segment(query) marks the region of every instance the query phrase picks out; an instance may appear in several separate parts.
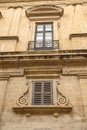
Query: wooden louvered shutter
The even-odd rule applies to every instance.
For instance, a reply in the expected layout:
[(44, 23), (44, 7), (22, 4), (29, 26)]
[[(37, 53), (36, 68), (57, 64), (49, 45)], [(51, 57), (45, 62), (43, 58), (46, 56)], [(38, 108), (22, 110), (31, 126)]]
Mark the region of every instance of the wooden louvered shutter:
[(41, 99), (42, 97), (42, 82), (34, 82), (33, 89), (33, 104), (38, 105), (40, 105), (42, 101)]
[(36, 105), (48, 105), (52, 104), (52, 102), (53, 98), (52, 100), (53, 95), (52, 92), (53, 94), (52, 89), (52, 82), (50, 81), (41, 81), (43, 82), (37, 81), (39, 82), (35, 81), (37, 82), (33, 82), (33, 104)]
[(52, 83), (50, 82), (44, 82), (44, 86), (43, 84), (44, 90), (44, 94), (43, 99), (44, 97), (43, 102), (43, 103), (48, 105), (51, 104), (52, 104)]

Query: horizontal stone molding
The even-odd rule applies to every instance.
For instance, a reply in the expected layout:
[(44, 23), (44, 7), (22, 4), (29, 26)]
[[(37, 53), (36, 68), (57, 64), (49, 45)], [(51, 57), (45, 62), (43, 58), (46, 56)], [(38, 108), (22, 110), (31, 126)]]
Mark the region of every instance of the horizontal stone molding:
[(0, 75), (0, 80), (9, 80), (10, 75), (8, 74), (2, 74), (4, 75)]
[(59, 77), (61, 75), (55, 74), (39, 74), (35, 75), (27, 75), (26, 77), (30, 79), (55, 79)]
[(81, 74), (78, 74), (78, 78), (81, 79), (87, 79), (87, 73), (83, 74), (79, 73)]
[(54, 114), (55, 112), (58, 113), (62, 113), (71, 112), (72, 108), (72, 106), (57, 106), (53, 105), (45, 106), (39, 106), (41, 105), (37, 106), (35, 106), (31, 105), (33, 106), (19, 107), (13, 107), (14, 112), (18, 113), (25, 114), (29, 113), (33, 115), (34, 114)]
[(58, 78), (59, 77), (61, 72), (61, 68), (57, 68), (56, 65), (54, 69), (54, 67), (50, 67), (46, 66), (48, 67), (35, 67), (31, 68), (33, 67), (26, 69), (24, 69), (25, 74), (27, 78), (32, 79), (32, 78), (35, 79), (43, 79), (41, 78), (45, 79), (54, 78)]
[(51, 66), (59, 64), (67, 63), (72, 64), (70, 63), (76, 64), (80, 62), (81, 65), (84, 62), (86, 65), (87, 57), (87, 50), (60, 50), (58, 51), (44, 51), (40, 52), (36, 51), (31, 52), (27, 51), (23, 52), (0, 52), (0, 61), (1, 65), (3, 62), (3, 66), (6, 62), (6, 64), (16, 65), (17, 64), (13, 64), (11, 63), (16, 63), (18, 64), (20, 62), (22, 66), (26, 64), (26, 65), (30, 66), (35, 65), (39, 65), (37, 66), (42, 65), (42, 66), (44, 65), (49, 66), (49, 65)]
[(56, 68), (52, 67), (54, 68), (48, 67), (41, 67), (43, 68), (39, 67), (32, 68), (34, 67), (30, 68), (24, 68), (25, 73), (28, 74), (52, 74), (57, 73), (57, 74), (61, 72), (61, 68), (60, 68), (54, 67)]
[(68, 70), (68, 67), (66, 71), (66, 69), (62, 69), (62, 74), (65, 75), (76, 75), (80, 77), (86, 77), (87, 75), (87, 70), (84, 69), (84, 70), (79, 69), (81, 70), (75, 69), (71, 70), (73, 69)]
[[(69, 4), (82, 3), (87, 2), (87, 0), (66, 0), (62, 1), (64, 0), (60, 0), (57, 2), (64, 4)], [(17, 3), (20, 2), (18, 3), (23, 2), (32, 2), (32, 0), (0, 0), (0, 3), (8, 3), (6, 2), (11, 3)], [(33, 0), (33, 2), (37, 2), (37, 0)], [(44, 0), (38, 0), (38, 2), (42, 1)], [(55, 2), (57, 0), (51, 0)], [(50, 0), (46, 0), (44, 1), (48, 1)]]
[(53, 130), (53, 129), (41, 127), (42, 128), (35, 128), (31, 130)]
[(87, 33), (73, 33), (75, 34), (70, 34), (69, 37), (69, 39), (82, 37), (87, 37)]
[(18, 42), (19, 41), (19, 37), (17, 36), (0, 36), (0, 40), (16, 40)]
[(29, 20), (37, 21), (48, 20), (48, 19), (52, 20), (56, 20), (60, 18), (59, 16), (48, 16), (50, 17), (46, 16), (47, 17), (41, 16), (43, 17), (30, 17)]
[(13, 8), (14, 9), (21, 8), (22, 10), (23, 7), (19, 5), (18, 6), (14, 5), (16, 6), (9, 6), (8, 9)]
[(19, 76), (23, 76), (24, 75), (24, 71), (21, 69), (17, 70), (9, 71), (2, 71), (4, 72), (0, 71), (0, 76), (1, 78), (5, 76), (5, 75), (9, 76), (8, 75), (12, 77)]

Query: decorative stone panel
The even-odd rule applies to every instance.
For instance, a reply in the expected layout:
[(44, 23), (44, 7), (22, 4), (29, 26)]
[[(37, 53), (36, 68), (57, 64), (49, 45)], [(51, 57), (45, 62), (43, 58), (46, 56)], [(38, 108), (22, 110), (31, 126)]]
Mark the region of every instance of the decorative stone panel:
[(60, 114), (58, 113), (62, 113), (71, 112), (72, 108), (71, 103), (70, 105), (69, 101), (63, 93), (59, 91), (61, 90), (58, 89), (58, 84), (59, 86), (58, 82), (56, 82), (56, 86), (52, 86), (55, 87), (56, 87), (57, 96), (57, 100), (55, 101), (58, 103), (51, 105), (35, 105), (29, 104), (29, 102), (30, 98), (29, 100), (30, 89), (31, 85), (30, 87), (30, 82), (28, 82), (26, 83), (27, 87), (27, 90), (21, 95), (17, 101), (16, 106), (13, 107), (14, 112), (24, 114), (28, 114), (30, 116), (32, 114), (42, 114), (40, 115), (44, 114), (48, 114), (46, 115), (52, 114), (56, 117)]
[(55, 18), (53, 19), (58, 18), (62, 16), (64, 12), (63, 8), (60, 7), (55, 5), (38, 5), (40, 6), (36, 6), (29, 8), (25, 11), (26, 15), (29, 19), (39, 19), (37, 18), (41, 19), (45, 18), (44, 19), (48, 18), (46, 19), (52, 18), (50, 19)]
[(19, 37), (17, 36), (0, 36), (0, 51), (3, 52), (15, 51), (16, 45), (16, 44), (19, 40)]

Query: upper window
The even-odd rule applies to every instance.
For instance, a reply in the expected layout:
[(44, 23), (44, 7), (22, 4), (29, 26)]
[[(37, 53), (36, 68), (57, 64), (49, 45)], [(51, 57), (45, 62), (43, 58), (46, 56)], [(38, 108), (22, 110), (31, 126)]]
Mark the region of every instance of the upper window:
[[(58, 35), (56, 33), (56, 35), (54, 38), (53, 34), (55, 33), (52, 31), (56, 29), (53, 29), (53, 22), (54, 24), (54, 28), (56, 28), (56, 24), (59, 18), (62, 17), (63, 13), (64, 13), (64, 9), (61, 7), (56, 5), (48, 4), (40, 4), (42, 5), (33, 6), (25, 10), (26, 15), (29, 19), (30, 20), (34, 23), (34, 22), (37, 23), (36, 26), (36, 30), (34, 30), (32, 32), (36, 31), (35, 32), (35, 34), (34, 38), (32, 34), (32, 37), (33, 41), (31, 40), (29, 41), (28, 46), (28, 50), (47, 50), (51, 49), (49, 50), (59, 49), (59, 42), (57, 37), (56, 36)], [(54, 20), (56, 20), (55, 24), (54, 21)], [(42, 22), (44, 21), (45, 23)], [(49, 22), (52, 21), (51, 23)], [(48, 20), (48, 24), (47, 22)], [(56, 39), (55, 38), (56, 37)]]
[(36, 26), (35, 39), (35, 49), (52, 49), (53, 47), (53, 41), (52, 43), (53, 39), (53, 24), (51, 23), (43, 23), (45, 24), (39, 23), (41, 24), (37, 23)]
[(52, 83), (51, 81), (34, 81), (33, 84), (33, 89), (32, 102), (33, 105), (52, 105), (53, 103), (53, 96)]

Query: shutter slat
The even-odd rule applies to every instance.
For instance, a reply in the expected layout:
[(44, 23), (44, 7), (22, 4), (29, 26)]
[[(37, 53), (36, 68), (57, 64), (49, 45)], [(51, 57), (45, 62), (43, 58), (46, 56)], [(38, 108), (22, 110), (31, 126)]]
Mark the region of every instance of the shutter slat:
[(47, 104), (51, 104), (51, 92), (47, 93), (45, 93), (44, 96), (44, 103)]

